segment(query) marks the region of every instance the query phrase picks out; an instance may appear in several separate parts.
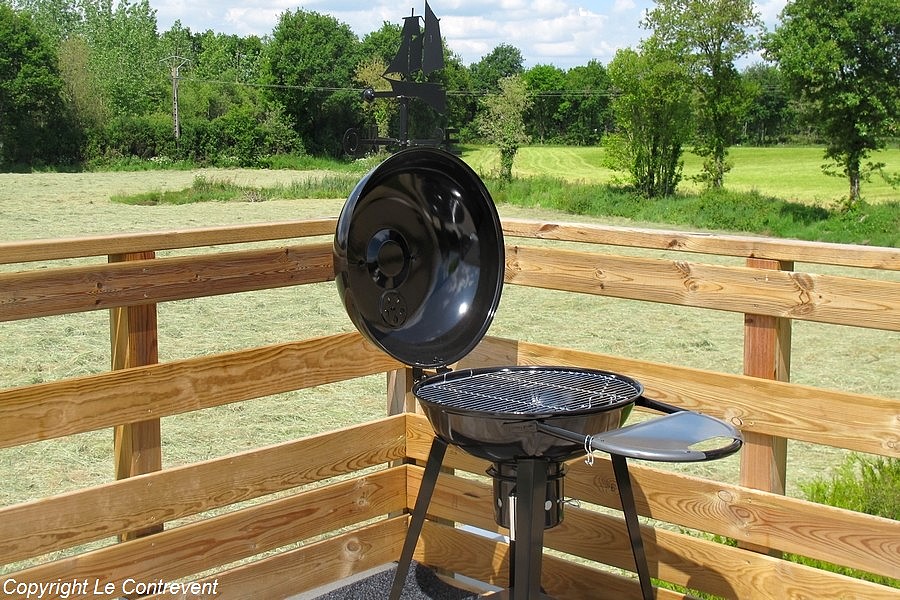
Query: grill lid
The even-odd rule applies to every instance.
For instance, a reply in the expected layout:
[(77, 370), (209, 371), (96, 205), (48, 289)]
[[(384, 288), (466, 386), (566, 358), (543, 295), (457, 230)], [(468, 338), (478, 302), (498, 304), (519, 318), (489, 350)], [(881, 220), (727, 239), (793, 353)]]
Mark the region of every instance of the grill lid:
[(409, 366), (441, 367), (458, 361), (472, 350), (486, 333), (499, 302), (504, 272), (504, 251), (502, 231), (494, 203), (480, 178), (468, 165), (450, 153), (433, 148), (410, 148), (393, 154), (363, 178), (350, 195), (339, 217), (334, 242), (335, 278), (342, 301), (354, 325), (368, 339), (390, 355)]

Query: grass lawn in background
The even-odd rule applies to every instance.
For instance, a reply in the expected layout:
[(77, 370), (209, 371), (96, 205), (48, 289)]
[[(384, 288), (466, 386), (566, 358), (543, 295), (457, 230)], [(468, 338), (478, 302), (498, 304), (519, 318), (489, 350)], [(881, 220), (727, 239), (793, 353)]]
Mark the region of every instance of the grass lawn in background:
[[(832, 206), (848, 195), (849, 183), (846, 178), (827, 176), (822, 172), (823, 152), (822, 147), (734, 147), (729, 150), (729, 159), (734, 167), (725, 176), (725, 188), (741, 191), (754, 191), (767, 196), (826, 207)], [(614, 180), (616, 173), (602, 166), (603, 149), (599, 147), (528, 146), (521, 148), (515, 159), (513, 174), (517, 177), (552, 177), (589, 183), (608, 183)], [(497, 149), (485, 147), (473, 147), (465, 150), (463, 158), (482, 175), (498, 172), (499, 156)], [(877, 174), (873, 174), (869, 181), (862, 184), (862, 196), (869, 203), (900, 200), (900, 191), (891, 187)], [(678, 189), (682, 192), (697, 191), (701, 188), (689, 179), (700, 172), (702, 160), (689, 152), (684, 152), (684, 178)], [(900, 174), (900, 148), (895, 147), (874, 154), (872, 161), (885, 163), (887, 173)]]

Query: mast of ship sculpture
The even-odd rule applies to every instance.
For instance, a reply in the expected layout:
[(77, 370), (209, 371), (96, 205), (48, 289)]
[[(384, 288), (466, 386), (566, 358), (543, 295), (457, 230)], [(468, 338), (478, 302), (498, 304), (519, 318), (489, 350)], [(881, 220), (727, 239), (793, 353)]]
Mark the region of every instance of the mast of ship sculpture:
[[(410, 98), (420, 98), (441, 114), (446, 113), (446, 94), (439, 84), (415, 81), (416, 73), (421, 72), (424, 77), (444, 67), (443, 47), (438, 19), (426, 1), (425, 6), (424, 29), (420, 27), (420, 18), (414, 14), (414, 9), (409, 17), (404, 17), (404, 23), (401, 33), (401, 46), (382, 76), (391, 86), (392, 92), (376, 92), (367, 96), (373, 99), (379, 97), (392, 97), (398, 99), (400, 106), (400, 147), (409, 146), (408, 123), (408, 108)], [(398, 75), (399, 79), (387, 76)]]
[(347, 154), (356, 155), (363, 149), (385, 145), (396, 145), (402, 148), (419, 145), (438, 146), (450, 140), (441, 129), (435, 139), (411, 140), (409, 136), (409, 103), (412, 98), (421, 99), (440, 114), (445, 114), (447, 108), (446, 93), (440, 84), (423, 81), (430, 74), (444, 67), (443, 45), (440, 30), (439, 21), (426, 1), (424, 19), (416, 15), (414, 8), (409, 16), (404, 18), (399, 49), (382, 75), (391, 87), (391, 91), (377, 91), (371, 86), (362, 91), (362, 98), (368, 103), (380, 98), (398, 100), (400, 129), (398, 138), (379, 137), (376, 131), (373, 137), (361, 136), (359, 129), (351, 128), (344, 133), (343, 146)]

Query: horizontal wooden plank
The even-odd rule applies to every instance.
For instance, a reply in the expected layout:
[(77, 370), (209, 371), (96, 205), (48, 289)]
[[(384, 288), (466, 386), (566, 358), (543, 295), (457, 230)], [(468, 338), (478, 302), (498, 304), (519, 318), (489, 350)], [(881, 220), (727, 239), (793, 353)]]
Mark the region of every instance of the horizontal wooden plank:
[(502, 220), (503, 231), (506, 236), (591, 243), (609, 245), (670, 250), (717, 255), (758, 258), (900, 271), (900, 249), (849, 244), (837, 244), (773, 238), (626, 227), (621, 227), (593, 224), (537, 221), (533, 220), (507, 218)]
[[(428, 521), (423, 528), (420, 543), (414, 556), (418, 561), (447, 571), (461, 573), (480, 581), (503, 587), (508, 586), (508, 567), (509, 545)], [(640, 600), (641, 596), (636, 580), (594, 567), (544, 554), (542, 568), (542, 587), (557, 600), (613, 599), (618, 600)], [(656, 600), (684, 600), (685, 596), (670, 590), (657, 588)]]
[(75, 577), (104, 585), (111, 584), (119, 591), (125, 579), (150, 582), (161, 580), (174, 581), (296, 542), (312, 538), (403, 509), (405, 504), (406, 467), (396, 467), (185, 525), (149, 536), (41, 565), (6, 575), (19, 582), (30, 583), (51, 582)]
[[(801, 500), (647, 467), (645, 463), (631, 461), (630, 470), (634, 482), (637, 508), (641, 514), (684, 527), (706, 531), (714, 534), (823, 560), (887, 576), (900, 572), (900, 522), (815, 504)], [(565, 483), (566, 495), (588, 502), (619, 509), (620, 505), (616, 483), (609, 459), (597, 454), (593, 467), (588, 467), (581, 459), (571, 461)], [(407, 448), (411, 458), (426, 460), (433, 432), (426, 418), (410, 414), (408, 418)], [(457, 450), (449, 453), (444, 462), (446, 466), (483, 474), (488, 463), (470, 458)], [(478, 498), (479, 494), (471, 489), (466, 489), (467, 498)], [(483, 521), (475, 525), (490, 529), (491, 522)], [(489, 503), (483, 507), (489, 516), (491, 508)], [(409, 494), (414, 497), (417, 489), (410, 489)]]
[[(820, 264), (829, 264), (900, 271), (900, 249), (847, 244), (838, 244), (760, 237), (626, 227), (566, 222), (551, 222), (512, 218), (503, 218), (502, 225), (505, 236), (661, 249), (718, 255), (764, 258)], [(8, 242), (0, 242), (0, 264), (50, 260), (146, 251), (178, 249), (215, 245), (255, 242), (333, 234), (336, 226), (336, 217), (319, 219), (152, 232), (130, 233), (101, 236)]]
[(519, 363), (526, 365), (568, 365), (618, 372), (635, 378), (643, 384), (646, 396), (687, 409), (709, 414), (733, 423), (742, 430), (892, 457), (900, 457), (900, 400), (838, 391), (790, 383), (696, 369), (529, 343), (519, 342)]
[(711, 309), (872, 328), (900, 331), (900, 282), (873, 280), (743, 267), (711, 265), (651, 258), (629, 257), (560, 249), (516, 246), (507, 248), (505, 281), (513, 284)]
[(405, 537), (408, 518), (404, 516), (386, 520), (365, 527), (353, 529), (346, 533), (222, 572), (198, 581), (201, 590), (214, 588), (214, 593), (182, 595), (158, 594), (144, 597), (143, 600), (185, 600), (192, 599), (227, 600), (282, 600), (303, 592), (340, 581), (374, 568), (397, 560)]
[(0, 321), (4, 321), (217, 295), (333, 280), (332, 246), (329, 242), (299, 246), (119, 262), (105, 264), (7, 273), (0, 273)]
[[(642, 530), (651, 576), (727, 598), (755, 598), (775, 600), (792, 597), (804, 598), (831, 597), (863, 599), (886, 599), (892, 597), (888, 588), (817, 570), (763, 555), (663, 529), (643, 526)], [(626, 528), (621, 518), (585, 509), (567, 506), (563, 522), (558, 527), (545, 531), (545, 547), (627, 570), (634, 570)], [(462, 522), (493, 531), (491, 514), (492, 494), (489, 485), (442, 473), (428, 512), (438, 518)], [(416, 493), (423, 469), (410, 466), (411, 492)], [(544, 567), (544, 584), (549, 590), (555, 586), (548, 576), (554, 570)], [(636, 480), (635, 494), (641, 495), (645, 488)], [(818, 597), (815, 592), (821, 588), (833, 592)], [(776, 571), (783, 575), (779, 578), (770, 577)], [(690, 488), (681, 493), (690, 496)], [(565, 478), (568, 485), (572, 474)]]
[(369, 375), (399, 368), (400, 364), (364, 340), (359, 333), (354, 332), (142, 367), (23, 387), (0, 390), (0, 448), (128, 423), (141, 421)]
[(199, 463), (134, 477), (74, 492), (0, 509), (0, 565), (116, 535), (122, 532), (157, 525), (213, 509), (403, 458), (405, 454), (405, 419), (399, 416)]
[[(651, 576), (690, 588), (702, 590), (723, 598), (750, 598), (762, 600), (781, 600), (785, 598), (843, 598), (859, 600), (886, 600), (896, 597), (895, 592), (886, 587), (801, 565), (660, 528), (642, 527), (642, 536), (647, 552)], [(602, 560), (608, 555), (608, 543), (597, 543), (597, 538), (605, 540), (628, 540), (624, 525), (617, 517), (575, 508), (559, 528), (549, 531), (546, 540), (548, 547), (577, 555), (588, 552), (587, 559)], [(625, 569), (632, 570), (629, 549), (623, 555)]]
[[(633, 461), (630, 465), (639, 512), (667, 522), (751, 543), (887, 576), (900, 572), (900, 522), (817, 504), (798, 499), (651, 468)], [(567, 494), (587, 502), (618, 508), (620, 504), (610, 461), (597, 456), (592, 468), (581, 461), (572, 461), (567, 477)]]
[(112, 235), (6, 242), (0, 242), (0, 264), (18, 263), (152, 251), (190, 248), (206, 246), (267, 241), (323, 235), (333, 235), (336, 227), (336, 218), (319, 219), (253, 224), (152, 232), (127, 233)]

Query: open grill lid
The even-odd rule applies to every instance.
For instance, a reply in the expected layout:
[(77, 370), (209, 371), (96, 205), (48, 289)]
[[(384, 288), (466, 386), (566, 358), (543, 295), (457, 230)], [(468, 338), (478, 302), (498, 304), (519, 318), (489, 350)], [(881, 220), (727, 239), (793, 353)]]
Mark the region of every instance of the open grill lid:
[(505, 264), (502, 230), (493, 200), (478, 175), (458, 157), (436, 148), (410, 148), (393, 154), (364, 177), (350, 195), (339, 217), (334, 242), (334, 275), (346, 311), (359, 331), (388, 354), (408, 365), (429, 368), (450, 365), (465, 356), (481, 341), (490, 324), (500, 300)]

